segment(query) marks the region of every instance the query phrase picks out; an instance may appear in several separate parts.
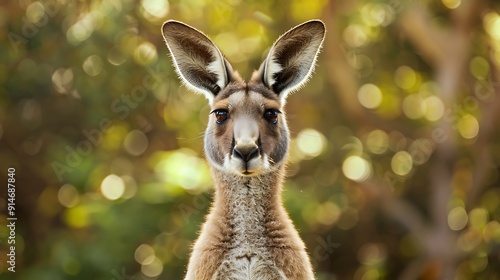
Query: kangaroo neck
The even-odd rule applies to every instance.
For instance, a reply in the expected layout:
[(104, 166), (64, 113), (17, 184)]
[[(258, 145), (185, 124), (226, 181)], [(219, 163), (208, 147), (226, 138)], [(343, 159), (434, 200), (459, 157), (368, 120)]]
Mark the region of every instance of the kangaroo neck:
[(257, 236), (265, 227), (265, 223), (276, 221), (280, 218), (285, 211), (281, 202), (281, 193), (283, 177), (281, 169), (279, 172), (246, 177), (224, 173), (216, 171), (214, 175), (214, 179), (216, 184), (216, 190), (214, 204), (215, 211), (219, 212), (217, 217), (225, 217), (227, 223), (237, 232), (248, 234), (255, 233)]

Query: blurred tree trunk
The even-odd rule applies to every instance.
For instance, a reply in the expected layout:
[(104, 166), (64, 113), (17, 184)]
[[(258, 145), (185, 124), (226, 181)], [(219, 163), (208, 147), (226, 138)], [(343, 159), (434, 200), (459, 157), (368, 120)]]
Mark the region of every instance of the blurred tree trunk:
[[(425, 137), (434, 141), (435, 147), (430, 163), (430, 171), (429, 177), (431, 197), (429, 203), (430, 207), (431, 221), (424, 223), (424, 217), (415, 207), (396, 195), (379, 180), (375, 179), (362, 183), (366, 191), (378, 198), (381, 206), (391, 216), (405, 226), (417, 239), (423, 250), (421, 257), (412, 262), (400, 276), (400, 279), (419, 279), (423, 272), (431, 270), (431, 274), (440, 279), (455, 279), (458, 266), (463, 254), (458, 248), (457, 243), (458, 233), (451, 230), (448, 224), (449, 204), (452, 193), (452, 181), (455, 171), (458, 156), (457, 135), (454, 121), (442, 116), (429, 131), (439, 132)], [(404, 37), (408, 39), (422, 58), (433, 70), (435, 80), (439, 86), (439, 96), (445, 106), (445, 112), (453, 112), (463, 84), (467, 77), (471, 46), (471, 36), (486, 6), (482, 1), (470, 1), (463, 1), (459, 7), (450, 11), (449, 24), (446, 28), (438, 28), (432, 24), (430, 11), (420, 2), (413, 1), (401, 11), (396, 21), (397, 27)], [(366, 111), (356, 99), (359, 86), (359, 78), (348, 62), (342, 49), (342, 28), (339, 19), (346, 10), (355, 6), (357, 1), (330, 1), (324, 16), (329, 32), (325, 45), (329, 78), (347, 115), (354, 118), (359, 127), (366, 127), (398, 130), (410, 137), (412, 132), (399, 129), (396, 125), (379, 119)], [(475, 156), (474, 179), (470, 189), (471, 199), (468, 203), (475, 203), (481, 191), (482, 182), (487, 175), (489, 160), (488, 141), (495, 124), (500, 106), (499, 97), (494, 102), (482, 104), (482, 116), (479, 136), (476, 142), (470, 149)]]

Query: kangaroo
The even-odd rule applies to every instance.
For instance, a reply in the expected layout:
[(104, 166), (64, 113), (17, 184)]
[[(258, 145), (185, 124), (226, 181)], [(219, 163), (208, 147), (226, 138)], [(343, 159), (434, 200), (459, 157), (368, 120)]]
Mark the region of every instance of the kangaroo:
[(253, 73), (249, 81), (245, 82), (225, 58), (215, 44), (201, 32), (181, 22), (171, 20), (163, 23), (162, 32), (179, 77), (188, 88), (205, 96), (208, 100), (211, 110), (204, 139), (204, 152), (210, 166), (215, 188), (213, 204), (193, 248), (184, 280), (241, 280), (245, 279), (264, 280), (307, 280), (315, 278), (305, 246), (282, 204), (281, 195), (290, 138), (285, 116), (284, 107), (287, 96), (305, 84), (312, 72), (325, 35), (325, 25), (319, 20), (308, 21), (293, 28), (277, 39), (259, 69)]

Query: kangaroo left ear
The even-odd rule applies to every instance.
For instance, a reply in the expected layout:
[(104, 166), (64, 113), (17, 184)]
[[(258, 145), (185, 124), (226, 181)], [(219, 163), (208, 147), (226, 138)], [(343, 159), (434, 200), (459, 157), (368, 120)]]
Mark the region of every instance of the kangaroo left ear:
[(325, 27), (322, 21), (318, 20), (311, 20), (293, 28), (281, 36), (273, 45), (267, 57), (260, 67), (259, 72), (262, 76), (262, 80), (266, 86), (274, 91), (281, 99), (285, 99), (289, 93), (299, 88), (306, 83), (312, 72), (325, 35)]
[(171, 20), (164, 23), (162, 29), (163, 35), (172, 56), (176, 70), (183, 82), (191, 89), (196, 92), (204, 94), (211, 104), (216, 96), (230, 81), (233, 74), (232, 68), (228, 61), (224, 58), (217, 46), (206, 36), (201, 32), (190, 26), (178, 21)]

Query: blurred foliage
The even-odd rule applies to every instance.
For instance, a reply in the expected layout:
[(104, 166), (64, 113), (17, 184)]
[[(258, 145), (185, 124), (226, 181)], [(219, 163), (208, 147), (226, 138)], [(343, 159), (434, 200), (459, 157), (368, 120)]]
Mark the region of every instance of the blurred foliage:
[[(287, 109), (293, 140), (284, 195), (286, 206), (307, 245), (318, 279), (443, 279), (444, 270), (451, 267), (458, 279), (500, 279), (500, 141), (498, 104), (500, 52), (500, 6), (497, 1), (446, 0), (438, 1), (395, 0), (315, 1), (112, 0), (73, 1), (65, 0), (19, 0), (0, 3), (0, 178), (6, 178), (7, 167), (16, 167), (17, 258), (16, 273), (7, 273), (5, 238), (8, 234), (6, 226), (0, 227), (0, 271), (2, 279), (182, 279), (191, 246), (210, 204), (212, 188), (208, 165), (203, 159), (202, 136), (209, 109), (204, 98), (180, 86), (160, 34), (161, 23), (167, 19), (181, 20), (209, 34), (232, 64), (246, 78), (257, 68), (274, 40), (287, 29), (312, 17), (325, 20), (329, 32), (314, 77), (303, 90), (289, 98)], [(467, 47), (450, 99), (445, 73), (454, 73), (454, 67), (442, 67), (462, 45)], [(435, 43), (425, 37), (438, 31), (465, 30), (468, 40), (455, 43), (454, 32), (437, 43), (450, 46), (439, 53), (425, 45)], [(427, 13), (427, 31), (405, 25), (413, 19), (407, 12), (418, 14), (423, 8)], [(475, 6), (469, 26), (463, 28), (460, 16), (464, 5)], [(443, 143), (455, 147), (450, 161), (442, 160)], [(1, 209), (6, 209), (6, 188), (1, 188)], [(434, 182), (444, 177), (438, 188), (448, 190), (441, 197)], [(445, 161), (446, 173), (438, 168)], [(1, 225), (7, 219), (1, 210)]]

